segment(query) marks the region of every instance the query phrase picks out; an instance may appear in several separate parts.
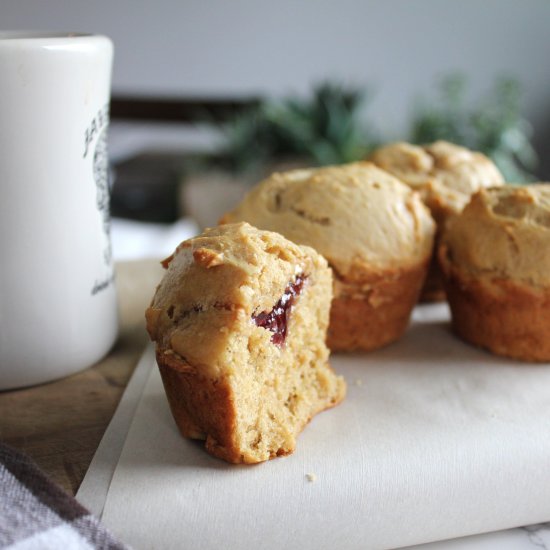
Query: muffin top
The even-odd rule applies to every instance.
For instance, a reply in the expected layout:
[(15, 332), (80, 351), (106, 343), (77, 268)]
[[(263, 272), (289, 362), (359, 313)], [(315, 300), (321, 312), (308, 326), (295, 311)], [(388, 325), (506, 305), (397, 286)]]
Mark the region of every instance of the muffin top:
[(230, 334), (236, 330), (246, 335), (254, 329), (250, 320), (265, 312), (270, 312), (290, 289), (296, 294), (312, 282), (322, 280), (327, 283), (320, 286), (327, 292), (326, 324), (328, 324), (328, 307), (331, 297), (331, 274), (325, 259), (313, 249), (295, 244), (276, 233), (258, 230), (246, 223), (238, 223), (206, 230), (202, 235), (182, 242), (173, 254), (163, 262), (166, 272), (146, 313), (147, 329), (151, 337), (162, 350), (171, 349), (196, 365), (209, 365), (215, 370), (219, 357), (231, 349)]
[(447, 246), (449, 260), (457, 267), (475, 276), (482, 277), (511, 279), (537, 287), (550, 287), (550, 183), (516, 186), (509, 185), (479, 191), (459, 216), (451, 220), (443, 236), (443, 244)]
[(419, 196), (393, 176), (369, 162), (358, 162), (345, 165), (292, 171), (274, 174), (253, 188), (235, 209), (223, 216), (221, 223), (243, 220), (267, 230), (276, 231), (293, 241), (313, 247), (327, 259), (339, 277), (352, 281), (362, 281), (367, 273), (407, 267), (425, 259), (430, 255), (433, 241), (434, 222)]
[(472, 194), (483, 188), (501, 185), (504, 181), (502, 176), (492, 161), (482, 154), (445, 141), (438, 141), (431, 144), (420, 146), (402, 142), (394, 143), (380, 148), (371, 155), (370, 160), (394, 175), (414, 189), (419, 191), (425, 203), (429, 206), (438, 222), (447, 216), (460, 212), (469, 201)]

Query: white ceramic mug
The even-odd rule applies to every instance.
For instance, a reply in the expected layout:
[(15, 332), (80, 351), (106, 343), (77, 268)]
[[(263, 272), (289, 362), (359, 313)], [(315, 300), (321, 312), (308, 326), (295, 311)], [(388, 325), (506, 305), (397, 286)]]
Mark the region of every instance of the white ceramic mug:
[(0, 390), (47, 382), (84, 369), (100, 359), (114, 343), (118, 328), (117, 307), (109, 232), (109, 200), (106, 137), (109, 118), (110, 85), (113, 51), (112, 43), (107, 37), (81, 34), (0, 32)]

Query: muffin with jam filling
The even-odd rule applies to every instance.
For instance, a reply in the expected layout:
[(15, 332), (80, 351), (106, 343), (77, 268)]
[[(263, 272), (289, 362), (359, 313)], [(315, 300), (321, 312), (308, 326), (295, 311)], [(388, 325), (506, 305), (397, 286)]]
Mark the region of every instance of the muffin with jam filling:
[(147, 329), (156, 346), (157, 361), (173, 416), (183, 437), (205, 439), (206, 451), (231, 463), (254, 463), (290, 453), (295, 449), (297, 435), (315, 414), (340, 402), (345, 395), (345, 384), (342, 378), (335, 375), (328, 362), (329, 352), (325, 343), (332, 289), (332, 276), (325, 260), (312, 249), (294, 244), (277, 234), (258, 230), (244, 222), (206, 230), (202, 235), (183, 242), (164, 264), (167, 270), (146, 313)]

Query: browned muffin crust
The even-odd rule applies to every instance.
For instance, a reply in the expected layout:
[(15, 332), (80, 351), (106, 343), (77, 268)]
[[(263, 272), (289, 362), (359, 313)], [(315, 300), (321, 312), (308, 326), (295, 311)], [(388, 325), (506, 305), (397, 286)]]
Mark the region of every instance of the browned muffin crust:
[(507, 279), (476, 278), (453, 265), (449, 260), (448, 246), (444, 245), (439, 248), (439, 257), (445, 278), (445, 285), (452, 316), (452, 325), (454, 332), (467, 342), (483, 348), (495, 354), (532, 362), (543, 362), (550, 361), (550, 290), (532, 287)]
[(521, 186), (509, 185), (481, 190), (475, 194), (462, 213), (451, 220), (444, 233), (439, 251), (439, 259), (445, 278), (455, 331), (465, 340), (499, 354), (527, 361), (550, 361), (550, 184), (539, 183)]
[[(362, 349), (367, 351), (382, 347), (400, 338), (408, 326), (411, 310), (417, 300), (425, 278), (427, 267), (427, 260), (423, 263), (410, 268), (393, 270), (393, 272), (372, 275), (361, 284), (347, 282), (335, 275), (336, 294), (331, 307), (329, 328), (327, 336), (327, 344), (333, 351)], [(361, 319), (362, 323), (357, 323), (355, 319)]]

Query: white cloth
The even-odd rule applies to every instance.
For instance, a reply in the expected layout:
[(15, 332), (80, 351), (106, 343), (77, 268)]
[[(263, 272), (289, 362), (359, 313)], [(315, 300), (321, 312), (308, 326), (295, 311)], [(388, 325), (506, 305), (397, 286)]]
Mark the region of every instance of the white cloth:
[(196, 222), (189, 218), (182, 218), (172, 224), (149, 223), (117, 218), (112, 218), (111, 223), (111, 238), (114, 261), (121, 261), (152, 258), (163, 258), (169, 256), (180, 242), (198, 234), (199, 230)]

